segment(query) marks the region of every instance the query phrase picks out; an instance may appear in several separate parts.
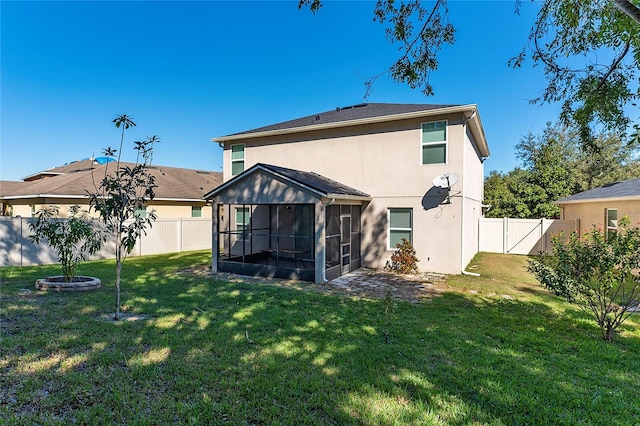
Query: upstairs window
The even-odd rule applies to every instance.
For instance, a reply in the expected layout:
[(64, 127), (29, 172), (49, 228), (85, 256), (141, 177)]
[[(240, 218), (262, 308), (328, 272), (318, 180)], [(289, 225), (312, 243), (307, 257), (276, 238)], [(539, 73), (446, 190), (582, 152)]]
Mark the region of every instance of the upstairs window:
[(245, 168), (245, 144), (236, 144), (231, 146), (231, 173), (233, 177), (243, 172)]
[(422, 123), (421, 160), (421, 165), (442, 164), (446, 163), (447, 155), (447, 121), (437, 121), (437, 122)]
[(194, 218), (198, 218), (202, 217), (202, 207), (200, 206), (192, 206), (191, 211), (191, 217)]

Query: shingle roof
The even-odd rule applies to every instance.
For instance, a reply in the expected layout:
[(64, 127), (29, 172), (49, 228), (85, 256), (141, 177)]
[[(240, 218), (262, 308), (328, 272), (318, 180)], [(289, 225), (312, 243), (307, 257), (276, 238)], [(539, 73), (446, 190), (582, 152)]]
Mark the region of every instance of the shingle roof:
[(640, 179), (632, 179), (630, 180), (620, 181), (605, 185), (572, 195), (558, 200), (556, 203), (562, 203), (583, 201), (616, 198), (640, 197)]
[(232, 134), (239, 135), (255, 133), (276, 130), (290, 129), (322, 124), (337, 123), (369, 118), (395, 115), (423, 111), (428, 111), (457, 106), (458, 105), (416, 104), (369, 103), (363, 103), (345, 107), (339, 107), (333, 110), (311, 115), (304, 117), (249, 130)]
[(14, 181), (0, 181), (0, 197), (13, 194), (15, 192), (20, 191), (24, 188), (30, 184), (28, 182)]
[(206, 194), (204, 197), (208, 199), (213, 197), (218, 193), (228, 187), (233, 185), (238, 181), (245, 178), (249, 175), (260, 169), (282, 177), (301, 186), (308, 188), (322, 196), (335, 196), (347, 198), (351, 197), (364, 198), (370, 198), (370, 195), (314, 172), (309, 172), (297, 170), (262, 163), (258, 163), (250, 168)]
[(370, 195), (358, 190), (321, 175), (314, 172), (308, 172), (281, 167), (262, 163), (258, 163), (257, 165), (276, 173), (302, 185), (309, 187), (325, 195), (333, 194), (338, 195), (364, 197), (370, 197)]
[[(87, 191), (94, 192), (96, 186), (104, 175), (106, 166), (110, 172), (115, 169), (115, 163), (93, 165), (92, 160), (84, 160), (54, 169), (65, 174), (29, 182), (13, 182), (20, 185), (6, 185), (4, 181), (0, 192), (0, 196), (7, 198), (14, 198), (31, 196), (36, 197), (43, 195), (63, 197), (67, 196), (76, 197), (82, 197), (86, 196)], [(157, 187), (155, 189), (156, 199), (202, 200), (205, 193), (212, 187), (218, 186), (222, 181), (222, 174), (217, 172), (152, 165), (149, 170), (154, 176)], [(121, 163), (121, 166), (135, 166), (131, 163)]]

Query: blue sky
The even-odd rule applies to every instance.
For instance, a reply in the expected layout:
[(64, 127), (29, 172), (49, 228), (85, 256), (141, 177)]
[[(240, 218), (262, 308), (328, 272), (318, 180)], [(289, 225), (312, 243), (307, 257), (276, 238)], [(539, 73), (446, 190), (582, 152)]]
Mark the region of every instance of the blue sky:
[[(154, 164), (219, 171), (222, 167), (221, 150), (210, 138), (363, 102), (363, 78), (385, 71), (397, 55), (397, 47), (387, 42), (382, 25), (373, 21), (374, 1), (328, 1), (316, 15), (297, 9), (297, 1), (95, 2), (63, 2), (1, 1), (0, 180), (18, 180), (37, 171), (101, 154), (103, 148), (119, 144), (119, 132), (110, 122), (118, 113), (133, 116), (138, 126), (128, 133), (124, 159), (132, 159), (132, 141), (157, 134), (163, 142), (155, 148)], [(441, 50), (439, 70), (430, 75), (436, 94), (431, 98), (383, 76), (377, 82), (367, 102), (478, 104), (492, 154), (484, 168), (506, 172), (518, 165), (514, 155), (514, 145), (529, 131), (539, 134), (547, 121), (556, 121), (560, 106), (528, 104), (546, 87), (541, 70), (526, 63), (522, 69), (509, 69), (507, 61), (524, 47), (538, 5), (525, 2), (519, 15), (514, 14), (513, 0), (500, 1), (450, 1), (450, 20), (457, 28), (456, 43)]]

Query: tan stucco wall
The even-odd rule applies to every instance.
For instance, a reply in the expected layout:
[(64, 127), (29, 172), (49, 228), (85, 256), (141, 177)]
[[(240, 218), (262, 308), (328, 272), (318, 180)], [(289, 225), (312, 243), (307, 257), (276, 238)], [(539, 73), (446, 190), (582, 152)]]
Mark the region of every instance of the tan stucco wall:
[[(70, 207), (76, 204), (82, 209), (89, 211), (89, 205), (78, 199), (41, 199), (8, 200), (7, 204), (11, 206), (11, 211), (13, 216), (31, 217), (32, 207), (33, 205), (36, 212), (42, 209), (47, 208), (53, 205), (57, 205), (59, 209), (59, 213), (61, 217), (68, 217)], [(160, 201), (151, 203), (148, 207), (148, 210), (155, 209), (158, 218), (191, 218), (191, 205), (202, 206), (202, 218), (212, 218), (212, 210), (211, 205), (200, 202), (187, 203), (187, 202)], [(96, 212), (91, 212), (91, 216), (97, 216)]]
[(561, 204), (562, 219), (569, 220), (579, 219), (581, 232), (591, 229), (593, 225), (600, 229), (604, 229), (605, 209), (618, 209), (618, 220), (625, 216), (629, 216), (632, 227), (640, 227), (640, 200), (632, 200), (628, 201), (612, 200), (613, 201)]
[[(483, 166), (463, 123), (462, 113), (427, 119), (414, 119), (354, 126), (346, 129), (332, 129), (228, 142), (225, 147), (223, 158), (224, 182), (231, 178), (230, 145), (238, 143), (245, 143), (245, 170), (258, 162), (318, 173), (371, 195), (373, 200), (363, 212), (363, 264), (369, 267), (383, 267), (393, 250), (387, 248), (387, 209), (391, 207), (409, 207), (413, 209), (413, 228), (414, 242), (421, 270), (458, 274), (477, 251), (477, 230), (481, 209), (483, 180)], [(444, 120), (448, 121), (447, 164), (421, 165), (421, 123)], [(444, 205), (430, 202), (437, 193), (432, 183), (435, 177), (446, 172), (456, 172), (461, 178), (452, 189), (452, 203)], [(465, 226), (461, 226), (463, 203), (465, 212)]]
[(307, 192), (284, 183), (268, 175), (261, 171), (257, 171), (248, 178), (243, 179), (237, 182), (233, 187), (222, 192), (215, 198), (214, 204), (227, 203), (235, 203), (240, 204), (244, 203), (265, 204), (288, 203), (314, 203), (318, 200), (318, 196), (314, 197)]
[(482, 215), (482, 203), (484, 196), (484, 163), (478, 160), (479, 154), (475, 147), (474, 140), (468, 127), (466, 127), (463, 151), (464, 164), (462, 168), (461, 177), (463, 190), (462, 194), (463, 200), (464, 221), (461, 227), (462, 257), (460, 260), (460, 267), (465, 268), (479, 250), (479, 222)]
[(147, 208), (147, 210), (154, 209), (159, 219), (160, 218), (188, 218), (192, 217), (192, 206), (202, 206), (202, 218), (212, 218), (212, 209), (210, 205), (206, 205), (203, 203), (195, 203), (191, 204), (185, 203), (180, 205), (176, 205), (177, 202), (165, 201), (160, 202), (152, 202)]

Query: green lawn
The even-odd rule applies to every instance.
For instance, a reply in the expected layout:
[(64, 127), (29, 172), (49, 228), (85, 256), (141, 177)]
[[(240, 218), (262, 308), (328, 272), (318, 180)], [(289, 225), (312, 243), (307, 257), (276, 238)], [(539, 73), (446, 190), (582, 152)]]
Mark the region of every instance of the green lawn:
[(112, 322), (104, 319), (114, 304), (114, 266), (111, 260), (81, 264), (79, 273), (103, 278), (103, 289), (87, 293), (35, 293), (33, 285), (35, 279), (58, 273), (56, 267), (1, 268), (0, 424), (176, 424), (285, 425), (348, 424), (376, 425), (537, 424), (638, 424), (640, 420), (640, 320), (632, 317), (612, 344), (601, 341), (598, 327), (577, 310), (554, 298), (525, 273), (526, 257), (481, 254), (473, 261), (482, 277), (462, 276), (450, 277), (445, 293), (419, 304), (378, 300), (358, 300), (294, 288), (246, 282), (229, 282), (175, 272), (210, 261), (207, 252), (128, 258), (123, 271), (122, 299), (125, 313), (146, 315), (146, 320)]

